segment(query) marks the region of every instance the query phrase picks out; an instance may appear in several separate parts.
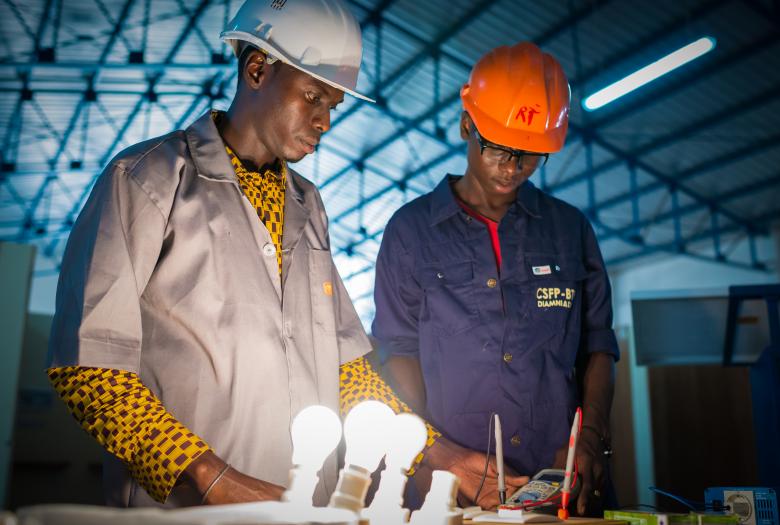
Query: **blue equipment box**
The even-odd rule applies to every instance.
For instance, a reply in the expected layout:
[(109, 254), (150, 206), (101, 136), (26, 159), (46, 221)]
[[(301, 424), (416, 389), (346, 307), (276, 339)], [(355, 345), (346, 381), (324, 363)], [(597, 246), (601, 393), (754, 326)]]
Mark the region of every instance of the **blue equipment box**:
[(710, 509), (718, 509), (718, 507), (728, 507), (729, 512), (739, 515), (741, 525), (780, 525), (780, 519), (777, 496), (775, 490), (771, 488), (755, 487), (712, 487), (705, 490), (705, 502)]

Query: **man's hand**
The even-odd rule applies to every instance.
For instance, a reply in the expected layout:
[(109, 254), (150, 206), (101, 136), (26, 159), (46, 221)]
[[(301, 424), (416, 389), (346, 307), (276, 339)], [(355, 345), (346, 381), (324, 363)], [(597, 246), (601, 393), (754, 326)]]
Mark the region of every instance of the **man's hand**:
[[(580, 434), (577, 443), (576, 458), (578, 473), (578, 482), (580, 486), (580, 492), (576, 502), (576, 514), (580, 516), (588, 516), (598, 512), (601, 507), (600, 499), (604, 489), (604, 477), (606, 469), (606, 458), (603, 453), (602, 443), (596, 433), (585, 428)], [(564, 446), (557, 451), (553, 468), (564, 469), (569, 446)]]
[[(228, 468), (225, 472), (209, 491), (204, 503), (209, 505), (274, 500), (279, 500), (285, 489), (280, 486), (248, 476), (232, 468)], [(208, 451), (190, 464), (182, 475), (182, 481), (192, 486), (199, 494), (203, 495), (212, 483), (220, 474), (226, 465), (223, 461), (212, 452)]]
[(214, 486), (207, 496), (205, 503), (209, 505), (273, 500), (275, 501), (280, 499), (285, 489), (280, 486), (245, 475), (234, 469), (230, 468)]
[[(464, 499), (466, 504), (475, 504), (485, 509), (493, 509), (499, 505), (498, 486), (498, 475), (495, 456), (491, 455), (485, 481), (477, 499), (477, 493), (485, 467), (485, 454), (480, 452), (462, 447), (441, 436), (426, 453), (423, 462), (435, 470), (446, 470), (460, 477), (459, 499)], [(528, 482), (528, 476), (520, 476), (510, 468), (505, 466), (505, 476), (507, 496), (511, 495), (520, 487)]]

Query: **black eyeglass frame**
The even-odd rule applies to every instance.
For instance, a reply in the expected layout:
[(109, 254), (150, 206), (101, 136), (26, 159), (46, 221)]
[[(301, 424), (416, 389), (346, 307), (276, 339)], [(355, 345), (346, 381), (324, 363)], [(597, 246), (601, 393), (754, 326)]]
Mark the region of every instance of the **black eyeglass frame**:
[(502, 164), (510, 161), (514, 158), (516, 158), (518, 167), (522, 168), (522, 164), (523, 158), (527, 156), (533, 158), (544, 159), (544, 161), (536, 167), (547, 165), (546, 164), (549, 159), (549, 153), (542, 153), (530, 152), (523, 150), (514, 149), (499, 145), (486, 140), (480, 134), (474, 125), (471, 125), (472, 131), (480, 147), (480, 155), (484, 155), (485, 148), (489, 148), (510, 154), (510, 157), (504, 160), (498, 162)]

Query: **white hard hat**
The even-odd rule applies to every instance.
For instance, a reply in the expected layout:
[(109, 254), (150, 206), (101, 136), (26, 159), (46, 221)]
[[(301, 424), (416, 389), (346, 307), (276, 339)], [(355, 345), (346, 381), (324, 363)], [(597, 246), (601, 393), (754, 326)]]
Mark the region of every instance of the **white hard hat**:
[(357, 81), (362, 55), (362, 39), (359, 25), (353, 15), (341, 0), (246, 0), (219, 37), (231, 44), (238, 57), (242, 41), (261, 49), (270, 55), (332, 86), (364, 100), (375, 102), (369, 98), (354, 91)]

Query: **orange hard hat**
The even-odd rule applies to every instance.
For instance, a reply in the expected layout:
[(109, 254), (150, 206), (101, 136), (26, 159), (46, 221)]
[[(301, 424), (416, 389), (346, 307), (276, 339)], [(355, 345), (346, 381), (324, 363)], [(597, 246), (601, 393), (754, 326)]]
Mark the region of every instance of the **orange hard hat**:
[(532, 152), (549, 153), (559, 151), (563, 147), (567, 130), (570, 101), (570, 90), (567, 79), (560, 64), (550, 54), (544, 53), (533, 43), (524, 42), (511, 46), (501, 46), (487, 53), (473, 66), (468, 83), (461, 88), (461, 97), (465, 109), (484, 138), (499, 145)]

